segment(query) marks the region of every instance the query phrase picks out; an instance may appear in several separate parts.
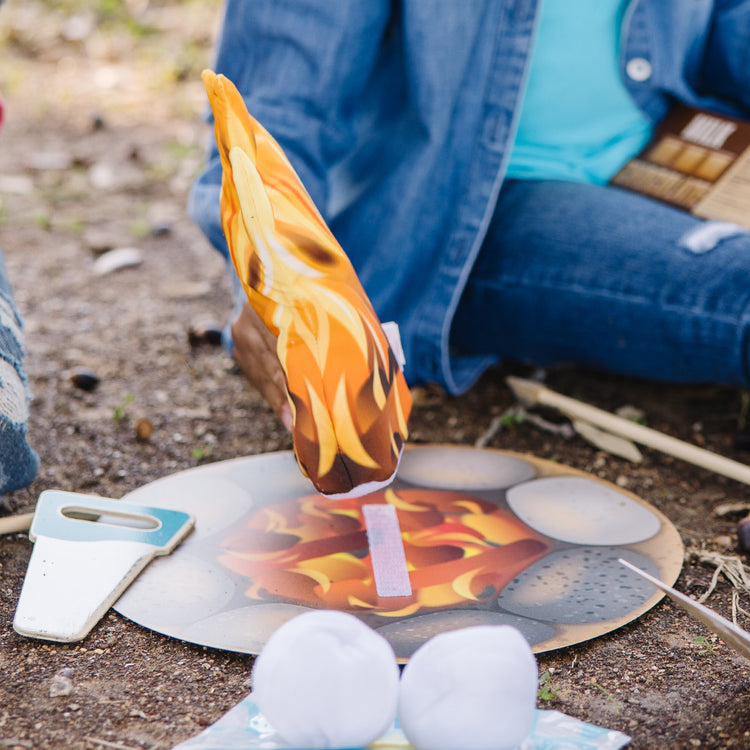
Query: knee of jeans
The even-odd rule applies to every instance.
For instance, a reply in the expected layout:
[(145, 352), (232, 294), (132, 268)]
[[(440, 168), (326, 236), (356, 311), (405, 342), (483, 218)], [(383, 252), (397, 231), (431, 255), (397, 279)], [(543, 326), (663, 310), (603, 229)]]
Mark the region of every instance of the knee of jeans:
[(729, 222), (711, 220), (703, 222), (692, 228), (682, 236), (678, 242), (679, 246), (688, 251), (695, 254), (700, 254), (708, 252), (714, 249), (723, 241), (730, 238), (749, 233), (747, 229), (739, 225)]
[(0, 415), (15, 425), (23, 425), (29, 419), (29, 398), (26, 384), (12, 363), (0, 357), (0, 382), (4, 383), (0, 394)]

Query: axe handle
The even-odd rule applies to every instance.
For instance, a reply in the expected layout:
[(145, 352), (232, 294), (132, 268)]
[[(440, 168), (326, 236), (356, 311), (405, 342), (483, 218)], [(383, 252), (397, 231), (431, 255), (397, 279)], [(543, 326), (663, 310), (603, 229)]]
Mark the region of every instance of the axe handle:
[(32, 512), (13, 516), (0, 517), (0, 535), (8, 534), (21, 533), (29, 530), (34, 514)]

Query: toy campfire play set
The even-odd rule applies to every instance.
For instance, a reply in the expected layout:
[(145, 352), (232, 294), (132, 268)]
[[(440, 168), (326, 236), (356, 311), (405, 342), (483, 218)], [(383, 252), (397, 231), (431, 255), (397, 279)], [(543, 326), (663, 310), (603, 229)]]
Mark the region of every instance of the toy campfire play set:
[[(110, 606), (140, 625), (192, 643), (256, 655), (252, 693), (220, 721), (179, 748), (421, 748), (425, 750), (577, 747), (618, 749), (629, 737), (588, 725), (554, 711), (536, 711), (537, 671), (533, 653), (565, 647), (616, 629), (652, 608), (666, 593), (749, 659), (750, 638), (744, 631), (671, 588), (680, 573), (684, 551), (680, 536), (667, 517), (634, 494), (580, 471), (528, 455), (452, 445), (406, 446), (411, 400), (396, 326), (380, 323), (352, 267), (275, 140), (249, 113), (232, 82), (209, 71), (204, 73), (223, 170), (221, 217), (234, 266), (252, 307), (275, 337), (291, 403), (294, 450), (208, 464), (156, 480), (117, 500), (49, 490), (40, 497), (29, 533), (35, 544), (13, 623), (18, 633), (65, 643), (82, 639)], [(514, 379), (509, 383), (520, 399), (548, 405), (596, 429), (652, 447), (750, 484), (749, 468), (558, 394), (537, 383)]]

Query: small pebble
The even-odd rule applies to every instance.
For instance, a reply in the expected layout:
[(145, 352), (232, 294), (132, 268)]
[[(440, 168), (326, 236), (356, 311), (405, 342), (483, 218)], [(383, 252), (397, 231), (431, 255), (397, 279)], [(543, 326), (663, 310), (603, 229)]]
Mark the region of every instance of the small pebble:
[(50, 689), (50, 697), (57, 697), (70, 695), (73, 691), (73, 685), (72, 681), (73, 671), (71, 668), (63, 668), (56, 673), (51, 680)]
[(82, 390), (91, 392), (96, 389), (100, 382), (99, 377), (92, 371), (86, 368), (80, 367), (75, 367), (70, 373), (69, 379), (74, 386)]
[(95, 132), (102, 130), (106, 127), (106, 122), (102, 114), (98, 113), (93, 113), (90, 119), (91, 130)]
[(712, 541), (718, 546), (723, 548), (728, 549), (734, 546), (734, 543), (732, 539), (729, 535), (722, 534), (714, 537)]
[(164, 237), (170, 235), (172, 232), (172, 227), (171, 223), (167, 222), (159, 222), (150, 227), (150, 234), (155, 237)]
[(137, 266), (142, 263), (142, 254), (137, 248), (129, 247), (120, 247), (109, 251), (98, 257), (94, 264), (93, 268), (95, 275), (100, 276), (106, 275), (121, 269)]
[(135, 425), (135, 431), (137, 439), (144, 442), (148, 441), (152, 437), (154, 430), (153, 422), (146, 418), (139, 418)]
[(92, 34), (95, 28), (95, 15), (86, 13), (75, 13), (67, 17), (61, 25), (61, 34), (66, 41), (73, 42), (83, 42)]
[(737, 528), (737, 533), (739, 545), (742, 551), (746, 553), (750, 553), (750, 515), (739, 522)]
[(196, 348), (204, 345), (215, 346), (220, 346), (222, 341), (222, 329), (218, 324), (210, 323), (211, 324), (190, 326), (187, 333), (188, 341), (192, 348)]
[(82, 238), (83, 244), (96, 256), (100, 256), (110, 251), (117, 246), (117, 235), (104, 229), (96, 227), (92, 227), (84, 231)]
[(0, 175), (0, 193), (9, 193), (19, 195), (27, 195), (33, 192), (35, 188), (34, 181), (26, 175), (16, 175), (11, 174), (7, 175)]
[(55, 170), (60, 171), (70, 168), (73, 160), (72, 156), (68, 153), (63, 151), (37, 151), (29, 154), (26, 159), (26, 164), (27, 168), (37, 171)]

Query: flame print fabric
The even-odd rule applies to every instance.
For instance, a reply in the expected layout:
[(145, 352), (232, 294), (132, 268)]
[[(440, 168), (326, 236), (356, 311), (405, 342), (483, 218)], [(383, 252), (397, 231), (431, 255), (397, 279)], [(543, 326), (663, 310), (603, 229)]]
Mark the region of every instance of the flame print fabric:
[(333, 496), (359, 496), (383, 486), (393, 479), (406, 438), (411, 399), (401, 368), (350, 262), (322, 218), (278, 143), (247, 111), (243, 99), (229, 79), (206, 70), (202, 75), (215, 119), (215, 135), (223, 167), (221, 202), (222, 224), (235, 268), (252, 306), (277, 340), (277, 352), (285, 374), (293, 418), (294, 451), (299, 465), (320, 492)]
[[(245, 594), (250, 599), (293, 602), (309, 606), (396, 618), (422, 612), (466, 606), (471, 607), (490, 605), (512, 579), (551, 550), (551, 543), (505, 509), (488, 500), (454, 491), (391, 488), (368, 497), (337, 501), (316, 495), (263, 508), (223, 541), (219, 563), (250, 581)], [(401, 597), (378, 597), (368, 547), (362, 504), (385, 502), (396, 507), (413, 595)]]

